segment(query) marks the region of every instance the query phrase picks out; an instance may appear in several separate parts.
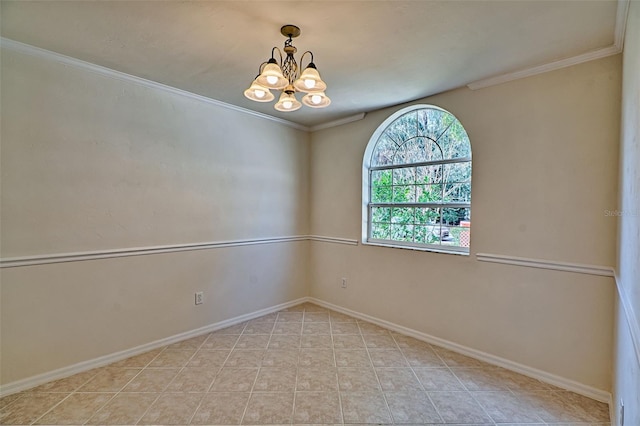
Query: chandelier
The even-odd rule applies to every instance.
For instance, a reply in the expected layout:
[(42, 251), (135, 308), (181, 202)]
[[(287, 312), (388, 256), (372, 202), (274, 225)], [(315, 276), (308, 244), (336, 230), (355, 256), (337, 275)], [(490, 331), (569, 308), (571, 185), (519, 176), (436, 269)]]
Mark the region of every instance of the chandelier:
[[(271, 90), (282, 91), (278, 101), (274, 106), (276, 110), (285, 112), (294, 111), (300, 108), (302, 104), (295, 97), (296, 92), (306, 93), (301, 100), (306, 105), (313, 108), (322, 108), (328, 106), (331, 102), (324, 92), (327, 86), (321, 78), (313, 61), (313, 53), (309, 51), (304, 52), (300, 58), (300, 64), (306, 55), (310, 55), (310, 62), (301, 74), (293, 54), (297, 52), (297, 47), (292, 45), (292, 39), (300, 35), (300, 29), (294, 25), (286, 25), (281, 28), (281, 34), (287, 38), (283, 49), (286, 54), (284, 60), (281, 50), (273, 46), (270, 59), (259, 66), (259, 74), (248, 89), (243, 92), (248, 99), (259, 102), (271, 102), (275, 97)], [(279, 57), (279, 62), (275, 59), (274, 54), (277, 50)]]

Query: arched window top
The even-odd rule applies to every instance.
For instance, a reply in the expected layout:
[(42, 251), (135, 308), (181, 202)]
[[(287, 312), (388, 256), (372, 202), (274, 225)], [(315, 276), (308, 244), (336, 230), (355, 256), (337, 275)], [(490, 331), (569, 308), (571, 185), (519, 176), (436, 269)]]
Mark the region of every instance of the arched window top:
[(386, 166), (448, 160), (471, 157), (471, 148), (468, 136), (460, 122), (449, 112), (434, 106), (417, 105), (401, 111), (399, 115), (394, 114), (380, 126), (374, 137), (378, 136), (372, 151), (369, 164), (372, 167)]
[(363, 243), (396, 247), (409, 247), (415, 249), (468, 254), (470, 243), (471, 219), (471, 145), (465, 129), (454, 115), (439, 107), (428, 105), (415, 105), (396, 112), (380, 125), (369, 141), (363, 159), (363, 214), (362, 229)]

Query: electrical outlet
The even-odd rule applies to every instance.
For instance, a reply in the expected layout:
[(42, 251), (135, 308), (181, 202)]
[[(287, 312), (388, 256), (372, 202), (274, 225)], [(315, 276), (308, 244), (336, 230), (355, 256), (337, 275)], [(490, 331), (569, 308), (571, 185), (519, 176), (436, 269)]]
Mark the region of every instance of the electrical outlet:
[(620, 408), (619, 412), (620, 426), (624, 426), (624, 403), (622, 399), (620, 399)]
[(341, 287), (343, 288), (347, 288), (347, 278), (343, 277), (342, 279), (341, 277)]
[(195, 295), (195, 305), (199, 305), (203, 303), (203, 292), (196, 292)]

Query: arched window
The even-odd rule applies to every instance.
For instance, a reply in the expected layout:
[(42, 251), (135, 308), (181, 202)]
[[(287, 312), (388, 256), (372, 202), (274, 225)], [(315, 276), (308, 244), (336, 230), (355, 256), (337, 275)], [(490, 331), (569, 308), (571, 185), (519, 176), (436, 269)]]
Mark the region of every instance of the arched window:
[(466, 132), (461, 123), (449, 112), (437, 107), (428, 105), (415, 105), (397, 112), (380, 125), (369, 141), (363, 158), (363, 243), (437, 251), (468, 253), (470, 241), (471, 209), (471, 146)]

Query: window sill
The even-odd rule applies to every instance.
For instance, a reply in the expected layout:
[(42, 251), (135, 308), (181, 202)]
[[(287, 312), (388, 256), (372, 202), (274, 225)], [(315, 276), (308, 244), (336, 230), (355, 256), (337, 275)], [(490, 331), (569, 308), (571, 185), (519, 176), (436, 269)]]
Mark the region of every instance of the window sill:
[(468, 250), (460, 249), (448, 249), (439, 247), (425, 246), (404, 245), (400, 243), (391, 243), (379, 241), (372, 241), (362, 240), (362, 245), (366, 245), (383, 247), (401, 249), (411, 250), (416, 251), (433, 252), (443, 254), (460, 255), (465, 256), (469, 256), (470, 254)]

